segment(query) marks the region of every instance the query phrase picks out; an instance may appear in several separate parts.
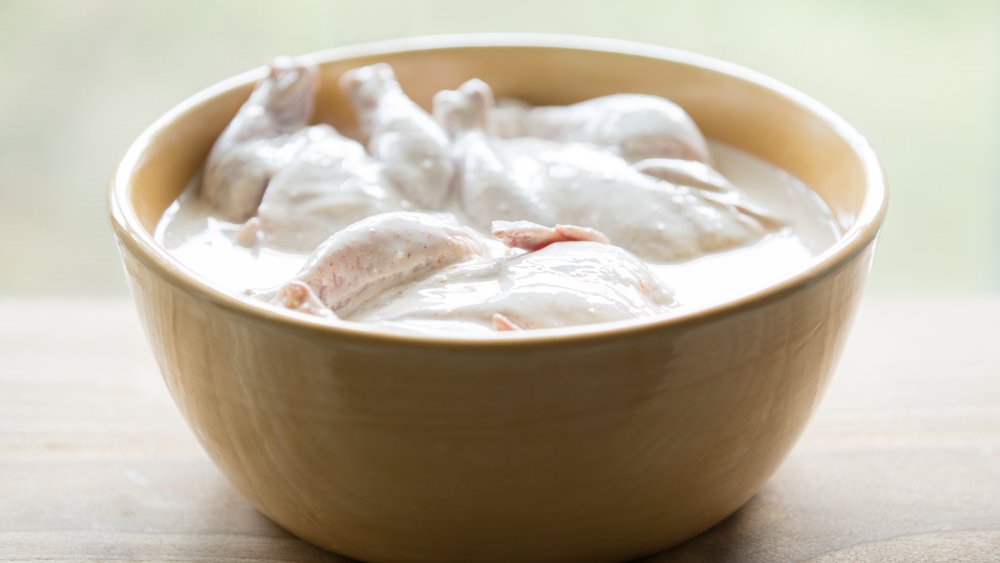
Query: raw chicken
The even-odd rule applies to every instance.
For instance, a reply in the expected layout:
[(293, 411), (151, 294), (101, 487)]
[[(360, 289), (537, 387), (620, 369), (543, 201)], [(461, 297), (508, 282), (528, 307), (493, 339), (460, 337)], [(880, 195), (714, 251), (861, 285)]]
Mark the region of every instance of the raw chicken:
[[(485, 257), (489, 253), (481, 235), (458, 224), (450, 215), (409, 212), (395, 212), (377, 215), (358, 222), (334, 234), (315, 251), (291, 284), (304, 284), (329, 310), (341, 317), (348, 314), (367, 299), (384, 291), (394, 285), (471, 257)], [(249, 292), (262, 299), (272, 300), (289, 286), (285, 284), (277, 289)]]
[(524, 330), (516, 324), (510, 319), (501, 313), (494, 313), (491, 318), (495, 330), (500, 331), (511, 331)]
[(620, 159), (579, 146), (540, 150), (532, 156), (539, 164), (539, 173), (548, 173), (546, 185), (541, 198), (553, 212), (556, 222), (588, 226), (603, 232), (614, 243), (649, 261), (667, 262), (687, 259), (747, 244), (761, 238), (777, 225), (777, 221), (743, 203), (737, 193), (721, 194), (659, 180), (639, 172)]
[(422, 109), (406, 96), (396, 79), (390, 66), (382, 63), (348, 71), (341, 78), (341, 86), (358, 117), (361, 132), (367, 139), (367, 145), (371, 155), (383, 163), (389, 177), (407, 198), (424, 207), (433, 210), (442, 208), (447, 198), (453, 171), (447, 136), (438, 124)]
[(288, 309), (322, 317), (336, 317), (336, 315), (322, 303), (309, 286), (299, 281), (293, 281), (284, 285), (274, 293), (269, 302), (273, 305), (277, 305)]
[[(762, 237), (775, 223), (762, 221), (766, 216), (742, 204), (738, 192), (717, 193), (661, 180), (637, 170), (624, 159), (587, 144), (529, 138), (499, 139), (490, 133), (491, 96), (485, 83), (474, 79), (456, 90), (439, 93), (435, 100), (435, 113), (456, 138), (456, 157), (460, 163), (455, 183), (463, 209), (478, 228), (485, 230), (492, 220), (525, 220), (541, 224), (573, 224), (599, 230), (618, 245), (647, 260), (662, 262), (680, 260), (744, 244)], [(679, 170), (696, 179), (695, 172)]]
[(494, 221), (490, 233), (512, 248), (518, 248), (530, 251), (538, 250), (556, 242), (577, 241), (589, 241), (609, 244), (607, 237), (602, 233), (593, 229), (571, 225), (557, 225), (553, 228), (540, 225), (526, 221)]
[(341, 135), (328, 125), (312, 126), (309, 136), (310, 142), (283, 168), (273, 176), (260, 204), (253, 228), (259, 230), (261, 242), (268, 246), (295, 252), (310, 252), (334, 233), (364, 218), (382, 213), (406, 209), (410, 207), (398, 194), (379, 163), (369, 156), (359, 143)]
[[(378, 64), (346, 72), (340, 83), (357, 116), (368, 149), (327, 125), (307, 126), (312, 111), (315, 69), (279, 58), (217, 141), (206, 163), (200, 194), (219, 218), (245, 222), (234, 238), (239, 245), (279, 250), (276, 270), (260, 286), (286, 280), (273, 288), (246, 292), (283, 308), (319, 316), (414, 329), (514, 331), (615, 321), (668, 313), (676, 304), (673, 294), (643, 261), (664, 263), (689, 259), (753, 242), (785, 225), (743, 201), (743, 192), (711, 167), (705, 141), (688, 115), (673, 103), (655, 96), (628, 94), (608, 96), (565, 107), (496, 106), (489, 85), (475, 79), (435, 96), (433, 118), (406, 96), (388, 65)], [(454, 192), (460, 218), (480, 230), (465, 227), (455, 216), (430, 212), (447, 207)], [(295, 276), (305, 252), (315, 249)]]
[(507, 103), (497, 109), (495, 116), (499, 133), (504, 137), (530, 136), (563, 142), (584, 142), (614, 148), (630, 162), (650, 158), (679, 158), (711, 163), (705, 139), (689, 115), (678, 105), (662, 97), (643, 94), (615, 94), (564, 106), (531, 107), (523, 103)]
[(585, 241), (555, 242), (539, 250), (491, 260), (475, 259), (463, 261), (373, 298), (351, 316), (351, 320), (380, 323), (401, 328), (425, 328), (465, 326), (483, 331), (506, 331), (580, 325), (636, 318), (667, 313), (674, 303), (672, 294), (640, 260), (621, 248), (607, 244)]
[(567, 225), (561, 230), (593, 240), (578, 240), (557, 235), (560, 230), (529, 223), (498, 225), (501, 238), (508, 243), (539, 239), (545, 234), (560, 239), (529, 252), (511, 251), (498, 258), (491, 255), (481, 234), (460, 225), (450, 215), (404, 212), (376, 215), (343, 229), (324, 242), (294, 279), (273, 289), (248, 293), (273, 304), (316, 315), (392, 323), (403, 318), (435, 322), (446, 321), (499, 330), (514, 330), (583, 324), (625, 319), (665, 312), (674, 302), (671, 294), (639, 259), (622, 249), (605, 243), (598, 232)]
[(453, 138), (452, 153), (456, 163), (455, 182), (458, 188), (459, 203), (474, 225), (486, 231), (494, 220), (529, 220), (541, 223), (552, 223), (549, 212), (531, 189), (531, 180), (518, 178), (498, 150), (492, 119), (494, 105), (491, 88), (480, 80), (472, 79), (461, 85), (457, 91), (443, 90), (435, 95), (433, 102), (434, 115)]
[(271, 63), (269, 74), (257, 86), (215, 143), (206, 161), (201, 187), (201, 195), (222, 218), (239, 223), (249, 218), (257, 208), (272, 176), (308, 143), (308, 129), (304, 129), (312, 113), (315, 84), (315, 69), (288, 58), (278, 58)]

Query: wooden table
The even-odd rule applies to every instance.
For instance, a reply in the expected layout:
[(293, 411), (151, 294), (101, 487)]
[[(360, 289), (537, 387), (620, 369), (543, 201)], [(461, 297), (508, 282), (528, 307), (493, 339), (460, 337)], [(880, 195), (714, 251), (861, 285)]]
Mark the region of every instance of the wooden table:
[[(705, 534), (647, 561), (774, 561), (941, 560), (1000, 561), (1000, 298), (870, 298), (864, 305), (830, 391), (798, 446), (766, 487), (743, 509)], [(87, 301), (0, 301), (0, 560), (238, 560), (343, 561), (290, 536), (257, 513), (230, 487), (200, 449), (172, 404), (127, 300)]]

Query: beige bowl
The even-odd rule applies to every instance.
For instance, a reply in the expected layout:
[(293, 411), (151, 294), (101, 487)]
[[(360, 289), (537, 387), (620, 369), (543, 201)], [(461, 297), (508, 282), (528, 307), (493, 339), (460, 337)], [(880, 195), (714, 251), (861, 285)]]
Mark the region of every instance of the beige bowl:
[(321, 547), (366, 560), (427, 561), (619, 560), (659, 551), (700, 533), (738, 509), (760, 488), (791, 448), (820, 399), (839, 354), (871, 263), (875, 237), (885, 212), (886, 188), (874, 154), (859, 133), (822, 106), (774, 80), (713, 59), (657, 47), (583, 38), (509, 35), (422, 38), (337, 49), (312, 56), (322, 69), (317, 120), (348, 128), (353, 118), (335, 84), (343, 70), (377, 61), (391, 62), (408, 92), (425, 106), (434, 92), (478, 75), (502, 95), (516, 95), (537, 103), (566, 103), (615, 92), (646, 92), (667, 96), (686, 108), (709, 137), (729, 143), (778, 165), (814, 187), (833, 210), (845, 233), (839, 242), (796, 275), (752, 295), (679, 317), (547, 330), (492, 338), (404, 336), (346, 322), (319, 322), (223, 292), (177, 262), (150, 236), (161, 214), (192, 177), (215, 139), (264, 72), (262, 68), (215, 86), (180, 105), (148, 129), (127, 152), (112, 182), (109, 206), (131, 290), (169, 390), (206, 451), (241, 493), (282, 527)]

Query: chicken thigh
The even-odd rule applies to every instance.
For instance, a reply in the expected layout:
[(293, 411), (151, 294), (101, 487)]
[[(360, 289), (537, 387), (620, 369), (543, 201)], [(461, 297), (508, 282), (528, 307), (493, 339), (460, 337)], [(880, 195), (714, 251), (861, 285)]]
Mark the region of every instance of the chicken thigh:
[(315, 84), (315, 69), (288, 58), (278, 58), (271, 63), (269, 73), (257, 86), (215, 143), (207, 158), (201, 184), (201, 195), (223, 219), (239, 223), (249, 218), (257, 208), (272, 176), (308, 143), (308, 129), (304, 129), (312, 113)]
[[(291, 282), (270, 290), (250, 291), (251, 295), (287, 306), (291, 302), (297, 309), (301, 303), (320, 302), (337, 316), (345, 316), (367, 299), (399, 283), (471, 257), (485, 257), (489, 252), (481, 235), (458, 224), (450, 215), (413, 212), (394, 212), (373, 216), (353, 224), (331, 236), (311, 256), (304, 267)], [(312, 293), (301, 297), (303, 286)]]
[(311, 128), (310, 141), (295, 158), (273, 176), (259, 206), (255, 227), (259, 230), (261, 242), (269, 246), (293, 252), (310, 252), (334, 233), (364, 218), (382, 213), (406, 209), (410, 207), (399, 195), (380, 164), (368, 155), (361, 144), (336, 132), (332, 127), (322, 125)]
[(358, 118), (361, 132), (366, 137), (368, 149), (373, 156), (384, 164), (388, 176), (407, 198), (426, 208), (441, 209), (446, 201), (453, 171), (447, 136), (438, 124), (421, 108), (405, 95), (389, 65), (381, 63), (348, 71), (342, 77), (340, 83)]
[(616, 149), (622, 157), (632, 162), (648, 158), (678, 158), (709, 163), (710, 159), (706, 141), (689, 115), (678, 105), (662, 97), (642, 94), (613, 94), (565, 106), (548, 106), (532, 107), (522, 103), (508, 103), (497, 109), (495, 116), (499, 133), (504, 137), (528, 136), (563, 142), (584, 142)]
[(777, 220), (741, 201), (739, 193), (718, 193), (656, 179), (638, 171), (619, 158), (579, 146), (537, 151), (533, 156), (540, 168), (549, 172), (542, 198), (559, 222), (587, 226), (601, 231), (614, 243), (645, 259), (655, 262), (667, 262), (689, 259), (746, 244), (759, 239), (780, 224)]
[[(776, 224), (765, 220), (766, 216), (742, 202), (737, 192), (725, 190), (725, 185), (707, 190), (694, 186), (682, 186), (642, 172), (620, 157), (588, 144), (552, 141), (527, 137), (500, 140), (490, 133), (491, 96), (485, 83), (474, 79), (454, 91), (441, 92), (435, 101), (435, 114), (456, 137), (456, 153), (460, 163), (455, 182), (463, 208), (478, 228), (485, 230), (492, 220), (524, 220), (542, 224), (570, 224), (597, 229), (618, 245), (647, 260), (662, 262), (681, 260), (743, 244), (759, 238)], [(677, 178), (686, 175), (697, 179), (697, 172), (659, 162)], [(703, 183), (709, 184), (716, 178), (708, 176)]]

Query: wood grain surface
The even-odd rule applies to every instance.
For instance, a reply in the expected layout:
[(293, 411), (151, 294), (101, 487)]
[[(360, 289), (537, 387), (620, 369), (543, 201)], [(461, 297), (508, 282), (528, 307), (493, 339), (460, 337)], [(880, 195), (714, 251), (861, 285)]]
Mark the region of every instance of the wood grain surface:
[[(645, 561), (1000, 561), (1000, 298), (874, 298), (864, 303), (838, 373), (820, 409), (793, 452), (767, 486), (743, 509), (702, 536)], [(129, 302), (124, 300), (26, 301), (0, 301), (0, 560), (90, 561), (197, 560), (346, 561), (307, 545), (280, 529), (243, 501), (208, 461), (170, 401)]]

